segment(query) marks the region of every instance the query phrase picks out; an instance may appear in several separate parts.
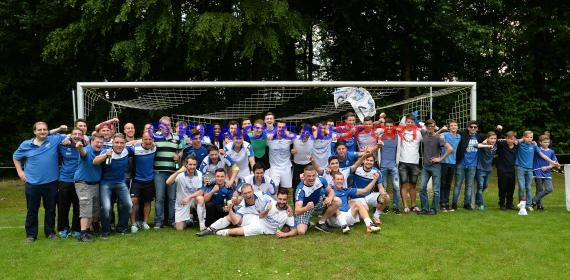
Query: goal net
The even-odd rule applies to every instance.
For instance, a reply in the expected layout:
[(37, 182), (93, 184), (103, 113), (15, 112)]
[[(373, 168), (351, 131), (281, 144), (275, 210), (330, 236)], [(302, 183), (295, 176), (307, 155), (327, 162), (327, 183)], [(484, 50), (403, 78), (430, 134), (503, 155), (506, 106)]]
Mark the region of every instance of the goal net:
[(465, 128), (468, 121), (476, 119), (476, 82), (383, 82), (361, 81), (329, 81), (289, 82), (280, 82), (77, 82), (76, 103), (76, 118), (87, 118), (95, 111), (107, 110), (109, 117), (120, 117), (122, 110), (137, 110), (171, 116), (173, 122), (182, 121), (189, 123), (210, 124), (215, 122), (224, 123), (230, 120), (239, 120), (246, 117), (251, 119), (262, 118), (266, 112), (271, 111), (278, 118), (293, 124), (328, 119), (339, 120), (344, 113), (353, 110), (349, 103), (336, 107), (334, 103), (333, 94), (336, 89), (343, 87), (354, 87), (366, 89), (375, 101), (377, 113), (385, 112), (395, 120), (408, 113), (417, 112), (421, 120), (432, 118), (442, 124), (451, 119), (456, 120), (461, 128)]

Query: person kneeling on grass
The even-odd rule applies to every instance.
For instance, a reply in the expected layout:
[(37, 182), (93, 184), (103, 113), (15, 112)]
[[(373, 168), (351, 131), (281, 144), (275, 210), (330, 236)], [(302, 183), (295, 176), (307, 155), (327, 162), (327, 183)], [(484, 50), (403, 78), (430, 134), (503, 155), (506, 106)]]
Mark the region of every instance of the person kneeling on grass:
[(195, 234), (200, 237), (216, 233), (216, 231), (223, 229), (229, 226), (230, 224), (238, 226), (244, 226), (248, 225), (253, 221), (266, 216), (269, 211), (268, 207), (274, 200), (270, 195), (260, 192), (253, 192), (253, 185), (245, 183), (241, 189), (241, 198), (234, 191), (234, 195), (226, 207), (229, 214), (217, 220), (205, 229)]
[(288, 204), (288, 190), (283, 188), (278, 191), (277, 201), (272, 199), (263, 213), (258, 216), (250, 223), (241, 227), (229, 229), (218, 230), (215, 235), (224, 236), (251, 236), (265, 234), (270, 235), (274, 234), (278, 238), (284, 238), (297, 235), (297, 231), (294, 219), (290, 214)]
[(334, 226), (341, 227), (343, 233), (349, 233), (351, 226), (359, 222), (361, 217), (363, 220), (367, 227), (367, 232), (376, 232), (380, 230), (380, 227), (375, 226), (372, 220), (370, 219), (368, 211), (368, 206), (357, 200), (353, 200), (349, 201), (348, 199), (369, 192), (375, 185), (379, 178), (377, 173), (373, 174), (373, 180), (364, 188), (359, 189), (357, 188), (345, 188), (343, 187), (345, 179), (343, 174), (339, 172), (333, 173), (334, 191), (336, 196), (341, 199), (341, 204), (335, 216), (328, 219), (329, 225)]
[(317, 176), (317, 170), (311, 165), (309, 165), (304, 168), (303, 181), (298, 184), (295, 195), (295, 222), (297, 225), (297, 231), (299, 235), (304, 235), (309, 225), (310, 219), (315, 213), (318, 214), (323, 213), (318, 223), (315, 228), (326, 233), (330, 233), (330, 230), (325, 223), (326, 220), (334, 215), (340, 206), (340, 199), (335, 197), (334, 190), (330, 187), (325, 179)]
[(191, 208), (196, 208), (199, 222), (201, 228), (204, 227), (206, 213), (202, 187), (202, 173), (196, 169), (197, 165), (197, 159), (192, 155), (185, 158), (186, 165), (174, 173), (166, 180), (166, 184), (170, 185), (176, 183), (175, 223), (176, 230), (183, 230), (186, 226), (186, 221), (192, 221), (191, 212), (190, 214)]

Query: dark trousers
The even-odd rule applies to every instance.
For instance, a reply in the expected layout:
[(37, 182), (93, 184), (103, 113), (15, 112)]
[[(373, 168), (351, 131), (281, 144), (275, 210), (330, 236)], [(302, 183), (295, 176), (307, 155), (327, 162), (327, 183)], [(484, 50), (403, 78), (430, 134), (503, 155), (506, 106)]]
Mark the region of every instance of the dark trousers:
[(34, 185), (27, 183), (25, 184), (26, 188), (25, 189), (27, 208), (27, 212), (25, 226), (26, 236), (37, 239), (38, 233), (38, 214), (40, 205), (43, 200), (43, 206), (45, 211), (44, 222), (44, 234), (47, 236), (51, 234), (55, 234), (55, 220), (56, 212), (57, 190), (57, 181), (45, 184)]
[(295, 203), (295, 197), (296, 189), (300, 182), (301, 182), (300, 175), (304, 172), (304, 168), (310, 164), (299, 164), (293, 163), (292, 183), (292, 195), (293, 203)]
[(448, 164), (442, 163), (441, 166), (441, 185), (440, 192), (441, 196), (440, 205), (442, 207), (448, 207), (449, 205), (449, 200), (452, 183), (454, 176), (456, 172), (456, 165), (454, 164)]
[(514, 170), (512, 172), (508, 171), (507, 172), (499, 170), (497, 173), (498, 177), (498, 186), (499, 206), (504, 206), (508, 208), (514, 205), (513, 202), (513, 197), (515, 189), (516, 178)]
[(212, 202), (213, 201), (209, 201), (205, 203), (206, 213), (205, 226), (208, 227), (220, 218), (222, 218), (228, 214), (228, 213), (223, 211), (223, 205), (219, 205)]
[[(80, 230), (79, 215), (79, 203), (76, 191), (74, 182), (59, 182), (58, 186), (57, 199), (57, 230), (62, 231), (66, 229), (79, 232)], [(72, 220), (71, 227), (69, 221), (69, 214), (71, 206), (73, 206)]]

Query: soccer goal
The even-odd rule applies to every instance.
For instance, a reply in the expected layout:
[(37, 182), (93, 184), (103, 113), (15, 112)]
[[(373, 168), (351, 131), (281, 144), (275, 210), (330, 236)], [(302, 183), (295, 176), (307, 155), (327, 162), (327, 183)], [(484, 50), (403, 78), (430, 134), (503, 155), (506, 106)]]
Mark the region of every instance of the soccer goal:
[(377, 113), (386, 111), (397, 120), (402, 115), (416, 111), (422, 120), (433, 118), (441, 124), (451, 119), (456, 120), (461, 128), (465, 128), (468, 121), (477, 119), (476, 109), (477, 99), (475, 82), (388, 82), (366, 81), (233, 81), (224, 82), (79, 82), (74, 100), (75, 118), (87, 118), (95, 108), (110, 107), (109, 117), (120, 116), (122, 110), (160, 111), (163, 115), (169, 115), (173, 120), (206, 124), (217, 122), (222, 123), (226, 121), (261, 117), (267, 111), (273, 112), (278, 118), (294, 124), (331, 118), (337, 120), (343, 113), (354, 110), (349, 104), (334, 106), (333, 93), (337, 88), (352, 87), (366, 89), (374, 100)]

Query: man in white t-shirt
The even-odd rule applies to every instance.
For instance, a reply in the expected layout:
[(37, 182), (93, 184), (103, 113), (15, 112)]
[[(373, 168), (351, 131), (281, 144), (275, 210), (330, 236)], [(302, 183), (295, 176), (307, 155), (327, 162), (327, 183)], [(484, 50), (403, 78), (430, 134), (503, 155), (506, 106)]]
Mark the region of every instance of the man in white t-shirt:
[(286, 123), (283, 121), (277, 121), (277, 130), (274, 135), (268, 134), (267, 137), (267, 145), (269, 149), (269, 160), (271, 168), (270, 171), (271, 177), (276, 185), (283, 188), (292, 188), (292, 173), (291, 169), (292, 165), (290, 160), (291, 154), (291, 148), (292, 140), (289, 139), (286, 134)]
[(204, 227), (206, 212), (204, 202), (202, 187), (202, 173), (196, 169), (197, 165), (197, 159), (191, 155), (185, 159), (186, 165), (174, 173), (166, 180), (166, 184), (170, 185), (176, 182), (175, 222), (175, 226), (177, 230), (183, 230), (186, 226), (186, 222), (193, 220), (190, 212), (191, 208), (196, 208), (199, 222), (201, 228)]
[[(404, 212), (407, 213), (411, 211), (416, 212), (420, 212), (420, 210), (416, 204), (416, 185), (419, 173), (419, 149), (422, 138), (421, 129), (416, 125), (414, 116), (412, 114), (408, 114), (405, 118), (406, 129), (399, 135), (398, 151), (399, 161), (398, 167), (401, 186), (401, 197), (404, 207)], [(406, 197), (409, 194), (411, 202), (411, 206), (408, 206)]]

